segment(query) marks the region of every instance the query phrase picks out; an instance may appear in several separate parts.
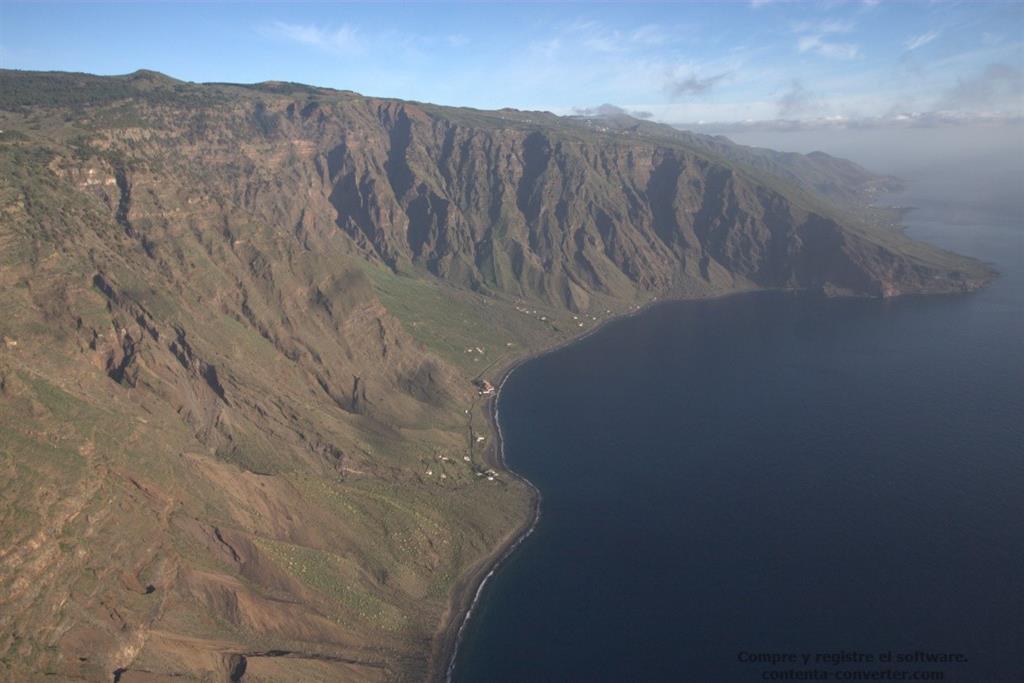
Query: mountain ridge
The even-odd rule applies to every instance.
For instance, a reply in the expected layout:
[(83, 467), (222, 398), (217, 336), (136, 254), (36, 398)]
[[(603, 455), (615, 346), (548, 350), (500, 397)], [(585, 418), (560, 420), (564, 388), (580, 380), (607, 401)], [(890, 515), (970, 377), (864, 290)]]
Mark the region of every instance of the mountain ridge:
[(0, 582), (7, 607), (0, 619), (0, 664), (7, 674), (130, 680), (148, 674), (276, 680), (423, 680), (444, 673), (443, 631), (459, 617), (459, 595), (530, 517), (533, 492), (498, 466), (485, 402), (471, 382), (658, 298), (711, 296), (760, 288), (868, 296), (971, 291), (993, 276), (976, 262), (912, 242), (856, 203), (865, 192), (829, 189), (889, 182), (841, 161), (773, 156), (646, 124), (631, 133), (541, 112), (485, 111), (412, 103), (296, 84), (195, 85), (143, 70), (124, 77), (0, 71), (0, 334), (0, 464), (5, 472)]

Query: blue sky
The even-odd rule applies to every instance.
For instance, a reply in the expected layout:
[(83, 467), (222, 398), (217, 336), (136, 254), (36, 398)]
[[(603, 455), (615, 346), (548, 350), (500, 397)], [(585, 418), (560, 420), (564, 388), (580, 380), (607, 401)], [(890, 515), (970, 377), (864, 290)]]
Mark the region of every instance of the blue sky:
[(368, 94), (487, 108), (547, 109), (561, 114), (608, 103), (667, 122), (866, 119), (935, 111), (1018, 116), (1024, 113), (1024, 3), (834, 1), (816, 3), (755, 0), (731, 3), (536, 3), (252, 3), (0, 3), (0, 65), (6, 68), (70, 70), (117, 75), (148, 67), (185, 80), (246, 82), (288, 80), (353, 90)]

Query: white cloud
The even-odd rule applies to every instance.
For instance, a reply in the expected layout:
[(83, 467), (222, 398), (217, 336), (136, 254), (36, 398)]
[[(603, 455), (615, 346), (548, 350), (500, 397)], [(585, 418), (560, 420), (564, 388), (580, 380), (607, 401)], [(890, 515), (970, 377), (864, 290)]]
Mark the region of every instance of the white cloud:
[(803, 21), (792, 24), (791, 28), (794, 33), (802, 34), (797, 43), (797, 48), (800, 53), (811, 52), (827, 58), (840, 59), (851, 59), (859, 56), (859, 48), (856, 44), (828, 40), (825, 38), (838, 34), (846, 34), (852, 32), (856, 26), (851, 22), (831, 20), (822, 21)]
[(591, 118), (615, 118), (625, 116), (642, 119), (649, 119), (654, 116), (650, 111), (636, 110), (632, 110), (614, 105), (609, 103), (605, 103), (596, 107), (581, 107), (573, 108), (569, 115), (579, 116)]
[(794, 120), (772, 119), (743, 119), (688, 122), (684, 119), (677, 119), (671, 125), (680, 128), (695, 128), (700, 131), (715, 134), (725, 134), (756, 131), (786, 132), (822, 130), (846, 130), (932, 128), (977, 125), (1018, 125), (1024, 122), (1020, 115), (982, 114), (937, 111), (939, 112), (907, 112), (876, 116), (826, 116)]
[(423, 59), (428, 50), (433, 50), (440, 47), (461, 48), (471, 43), (470, 37), (460, 33), (444, 34), (419, 34), (394, 31), (366, 31), (347, 23), (336, 27), (313, 24), (298, 24), (276, 21), (257, 28), (258, 33), (270, 38), (294, 43), (337, 55), (363, 55), (376, 45), (389, 45), (392, 55), (401, 54), (408, 59)]
[(904, 49), (909, 52), (924, 46), (938, 38), (941, 32), (936, 31), (928, 31), (929, 32), (909, 38), (904, 44)]
[(540, 41), (535, 41), (528, 46), (530, 52), (543, 59), (549, 60), (555, 56), (560, 50), (562, 46), (561, 40), (558, 37)]
[(668, 123), (706, 121), (735, 121), (747, 119), (763, 120), (775, 118), (777, 111), (775, 103), (770, 100), (747, 100), (741, 103), (724, 102), (690, 101), (670, 103), (657, 102), (636, 104), (632, 106), (651, 113), (655, 121)]
[(810, 35), (802, 36), (797, 43), (797, 48), (800, 53), (811, 52), (827, 58), (836, 59), (852, 59), (859, 56), (859, 49), (857, 45), (849, 43), (830, 42), (824, 39), (823, 35)]
[(363, 52), (365, 46), (356, 29), (348, 24), (344, 24), (337, 28), (329, 29), (310, 24), (292, 24), (278, 21), (272, 23), (264, 32), (275, 37), (337, 53), (357, 54)]
[(620, 31), (611, 29), (596, 21), (577, 21), (570, 25), (564, 32), (565, 37), (570, 39), (585, 48), (592, 51), (606, 53), (620, 52), (625, 48), (626, 39)]
[(694, 31), (692, 26), (684, 24), (663, 25), (650, 23), (632, 27), (614, 27), (603, 22), (592, 20), (577, 20), (555, 30), (550, 39), (535, 42), (539, 44), (556, 42), (567, 51), (572, 50), (588, 52), (620, 58), (626, 55), (647, 52), (679, 42), (682, 35), (692, 35)]
[(640, 27), (632, 31), (629, 37), (631, 41), (638, 44), (651, 46), (660, 45), (664, 43), (668, 40), (668, 36), (662, 27), (652, 24), (648, 24)]
[(854, 28), (853, 22), (846, 22), (830, 20), (816, 22), (808, 21), (799, 22), (792, 25), (792, 30), (796, 33), (809, 33), (823, 35), (842, 33), (850, 33)]
[[(740, 47), (708, 40), (690, 24), (569, 20), (533, 34), (515, 61), (489, 57), (470, 61), (436, 84), (433, 58), (440, 52), (458, 53), (467, 40), (474, 50), (484, 45), (475, 35), (441, 31), (429, 35), (376, 30), (369, 24), (274, 23), (259, 28), (267, 37), (331, 54), (369, 54), (377, 43), (392, 45), (393, 64), (379, 66), (373, 77), (342, 84), (346, 87), (420, 99), (493, 108), (509, 106), (563, 110), (580, 101), (622, 103), (632, 116), (649, 113), (659, 121), (723, 121), (762, 120), (832, 121), (889, 118), (909, 112), (916, 122), (929, 120), (919, 113), (941, 110), (1012, 114), (1021, 110), (1020, 76), (1005, 66), (992, 67), (983, 79), (966, 78), (974, 62), (1015, 65), (1006, 55), (1007, 42), (982, 48), (980, 31), (975, 41), (976, 56), (957, 55), (958, 62), (945, 65), (950, 56), (929, 61), (927, 74), (909, 74), (895, 63), (861, 59), (868, 50), (863, 14), (849, 16), (820, 12), (786, 13), (777, 17), (759, 15), (791, 41), (779, 54), (777, 44)], [(895, 38), (896, 49), (918, 49), (933, 41), (942, 45), (951, 34), (937, 26), (926, 34), (927, 24), (918, 31), (904, 28)], [(855, 60), (840, 68), (833, 60)], [(500, 82), (500, 90), (486, 87)], [(901, 63), (917, 61), (905, 56)]]

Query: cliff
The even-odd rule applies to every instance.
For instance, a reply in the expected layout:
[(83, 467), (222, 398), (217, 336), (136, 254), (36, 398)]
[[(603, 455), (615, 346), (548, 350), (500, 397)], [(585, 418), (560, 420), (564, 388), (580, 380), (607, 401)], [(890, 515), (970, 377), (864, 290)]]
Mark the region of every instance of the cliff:
[(2, 71), (0, 75), (0, 450), (0, 529), (0, 667), (13, 678), (40, 675), (126, 681), (149, 675), (274, 680), (419, 680), (439, 672), (444, 628), (458, 611), (460, 592), (530, 512), (530, 492), (513, 477), (481, 478), (491, 456), (476, 440), (484, 407), (470, 381), (530, 351), (554, 344), (658, 296), (699, 296), (762, 288), (870, 296), (970, 291), (992, 277), (981, 264), (907, 240), (858, 202), (888, 181), (827, 155), (779, 155), (639, 122), (560, 118), (547, 113), (453, 109), (291, 84), (189, 84), (150, 71), (115, 77)]

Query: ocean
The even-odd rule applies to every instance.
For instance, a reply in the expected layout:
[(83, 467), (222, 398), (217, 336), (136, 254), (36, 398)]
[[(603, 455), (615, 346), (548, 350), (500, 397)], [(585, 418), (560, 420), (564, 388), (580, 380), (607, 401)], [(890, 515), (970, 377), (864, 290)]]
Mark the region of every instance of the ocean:
[(538, 528), (494, 574), (467, 626), (455, 669), (455, 681), (662, 681), (863, 680), (874, 671), (898, 681), (902, 672), (924, 672), (947, 681), (1024, 681), (1024, 300), (1024, 174), (987, 178), (968, 167), (938, 164), (915, 171), (906, 190), (885, 202), (915, 208), (904, 217), (910, 236), (991, 262), (1002, 274), (988, 289), (969, 295), (870, 300), (767, 293), (705, 301), (667, 302), (609, 325), (579, 343), (528, 362), (512, 374), (498, 398), (507, 465), (534, 483), (544, 495)]

